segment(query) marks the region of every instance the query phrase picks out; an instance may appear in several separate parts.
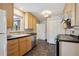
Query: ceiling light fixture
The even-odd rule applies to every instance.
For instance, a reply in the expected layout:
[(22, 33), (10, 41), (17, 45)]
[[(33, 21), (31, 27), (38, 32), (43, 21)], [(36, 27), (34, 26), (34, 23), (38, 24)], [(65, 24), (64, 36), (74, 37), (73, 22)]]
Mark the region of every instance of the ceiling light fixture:
[(52, 12), (49, 10), (45, 10), (41, 13), (44, 17), (48, 17), (51, 16)]

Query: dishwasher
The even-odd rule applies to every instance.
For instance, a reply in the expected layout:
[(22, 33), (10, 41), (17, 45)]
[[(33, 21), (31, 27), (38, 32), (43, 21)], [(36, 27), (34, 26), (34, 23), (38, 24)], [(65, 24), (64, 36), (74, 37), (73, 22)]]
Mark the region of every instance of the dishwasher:
[(32, 38), (32, 48), (36, 46), (36, 35), (33, 35)]

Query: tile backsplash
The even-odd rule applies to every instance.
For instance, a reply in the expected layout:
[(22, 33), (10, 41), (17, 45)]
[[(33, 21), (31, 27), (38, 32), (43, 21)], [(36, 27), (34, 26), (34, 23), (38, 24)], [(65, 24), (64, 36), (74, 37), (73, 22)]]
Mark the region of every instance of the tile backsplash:
[(75, 28), (68, 29), (66, 30), (66, 34), (68, 34), (77, 35), (78, 37), (79, 33), (79, 27), (73, 27)]
[(75, 33), (73, 34), (78, 35), (79, 35), (79, 27), (74, 27), (74, 29)]
[(70, 34), (77, 35), (78, 37), (79, 33), (79, 27), (73, 27), (75, 28), (68, 29), (66, 30), (66, 34)]

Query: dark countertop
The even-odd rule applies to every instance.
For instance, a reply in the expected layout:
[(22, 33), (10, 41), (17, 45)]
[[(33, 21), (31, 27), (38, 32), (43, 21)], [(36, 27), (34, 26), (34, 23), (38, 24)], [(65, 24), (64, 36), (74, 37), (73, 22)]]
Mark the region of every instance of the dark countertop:
[(59, 41), (70, 42), (79, 43), (79, 41), (78, 36), (65, 34), (59, 34), (57, 37), (57, 41)]
[(35, 33), (31, 33), (29, 34), (24, 34), (12, 35), (7, 37), (8, 40), (16, 39), (26, 37), (32, 36), (37, 34)]

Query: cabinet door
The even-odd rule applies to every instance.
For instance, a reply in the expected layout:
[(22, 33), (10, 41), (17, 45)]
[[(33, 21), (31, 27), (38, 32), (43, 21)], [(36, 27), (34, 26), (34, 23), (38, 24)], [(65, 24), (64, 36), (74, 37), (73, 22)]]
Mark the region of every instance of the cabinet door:
[(25, 29), (28, 29), (28, 13), (25, 13)]
[(32, 46), (32, 38), (30, 37), (23, 37), (25, 38), (20, 38), (19, 41), (19, 49), (20, 53), (19, 51), (20, 55), (24, 55), (26, 53), (30, 50), (31, 50)]
[(79, 44), (78, 43), (68, 42), (59, 42), (59, 55), (62, 56), (79, 56)]
[(26, 52), (26, 39), (24, 38), (20, 38), (19, 41), (19, 47), (20, 55), (24, 55)]
[(37, 17), (33, 16), (33, 32), (36, 32), (36, 18)]
[(28, 16), (28, 27), (29, 29), (33, 29), (33, 25), (32, 24), (33, 22), (31, 13), (29, 13)]
[(32, 38), (30, 37), (26, 37), (26, 44), (27, 48), (26, 46), (26, 52), (27, 52), (32, 49)]
[(75, 3), (72, 4), (71, 13), (71, 26), (75, 26), (76, 24), (75, 13), (76, 13), (75, 9), (76, 11), (75, 7)]
[(65, 19), (69, 18), (71, 21), (71, 26), (75, 26), (76, 19), (75, 18), (75, 3), (67, 3), (65, 7), (64, 12)]
[(7, 14), (7, 28), (12, 28), (13, 24), (13, 4), (11, 3), (0, 3), (0, 9), (6, 10)]
[(79, 3), (77, 3), (76, 6), (76, 26), (79, 26)]
[(7, 55), (10, 56), (18, 56), (19, 54), (18, 41), (17, 39), (13, 40), (8, 40), (7, 45)]

